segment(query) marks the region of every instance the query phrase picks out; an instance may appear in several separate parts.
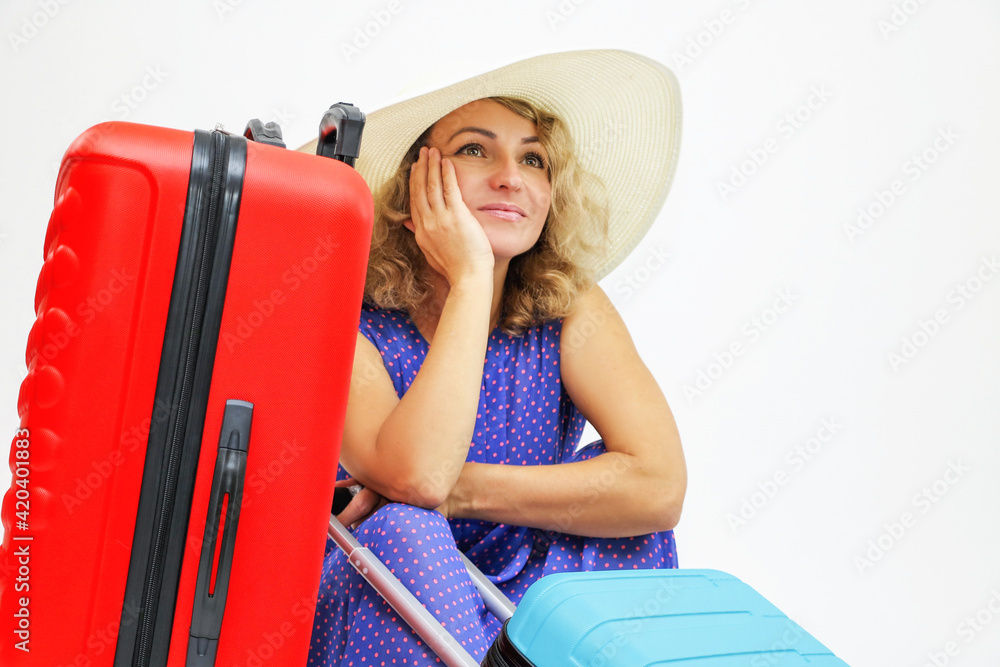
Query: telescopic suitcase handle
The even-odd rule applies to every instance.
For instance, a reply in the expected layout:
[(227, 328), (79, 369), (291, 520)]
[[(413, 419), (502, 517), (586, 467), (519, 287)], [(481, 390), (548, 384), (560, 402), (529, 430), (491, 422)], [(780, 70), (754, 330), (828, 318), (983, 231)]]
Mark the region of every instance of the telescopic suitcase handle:
[[(388, 569), (370, 550), (362, 546), (338, 520), (335, 516), (331, 515), (328, 534), (347, 556), (350, 563), (409, 625), (448, 667), (479, 667), (480, 665), (434, 617), (422, 604)], [(462, 554), (462, 559), (483, 599), (486, 606), (501, 622), (508, 620), (514, 612), (514, 606), (495, 585)]]
[(365, 123), (365, 114), (352, 104), (340, 102), (331, 106), (321, 119), (319, 129), (319, 140), (317, 146), (317, 154), (339, 160), (353, 167), (360, 152), (361, 139)]

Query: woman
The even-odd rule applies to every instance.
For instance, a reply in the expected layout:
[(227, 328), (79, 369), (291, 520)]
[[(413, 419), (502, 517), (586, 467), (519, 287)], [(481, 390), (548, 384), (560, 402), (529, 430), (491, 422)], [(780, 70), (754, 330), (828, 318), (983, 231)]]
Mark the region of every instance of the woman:
[[(687, 477), (676, 427), (662, 392), (638, 356), (622, 320), (595, 281), (632, 249), (655, 218), (669, 185), (677, 149), (677, 91), (670, 72), (640, 56), (614, 51), (590, 51), (537, 57), (370, 114), (358, 167), (376, 196), (376, 221), (341, 454), (343, 484), (365, 485), (340, 517), (393, 572), (478, 660), (482, 658), (501, 626), (484, 607), (458, 556), (460, 549), (515, 602), (542, 575), (565, 570), (677, 567), (672, 530), (679, 519)], [(438, 661), (329, 543), (309, 658), (312, 665), (391, 664), (430, 665)], [(577, 451), (581, 430), (588, 419), (603, 439)], [(610, 108), (631, 114), (615, 126), (593, 112)], [(599, 104), (588, 110), (579, 101), (592, 93)]]

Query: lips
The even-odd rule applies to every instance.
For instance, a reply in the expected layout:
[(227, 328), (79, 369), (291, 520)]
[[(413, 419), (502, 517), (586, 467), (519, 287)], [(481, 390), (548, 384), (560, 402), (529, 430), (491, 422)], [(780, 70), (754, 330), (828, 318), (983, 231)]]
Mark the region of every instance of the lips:
[(526, 216), (524, 212), (520, 207), (515, 205), (502, 203), (495, 203), (486, 205), (479, 208), (479, 210), (498, 218), (509, 221), (516, 221)]
[(482, 207), (478, 210), (489, 211), (504, 211), (516, 213), (523, 218), (526, 215), (522, 209), (516, 205), (500, 203), (493, 204), (489, 204)]

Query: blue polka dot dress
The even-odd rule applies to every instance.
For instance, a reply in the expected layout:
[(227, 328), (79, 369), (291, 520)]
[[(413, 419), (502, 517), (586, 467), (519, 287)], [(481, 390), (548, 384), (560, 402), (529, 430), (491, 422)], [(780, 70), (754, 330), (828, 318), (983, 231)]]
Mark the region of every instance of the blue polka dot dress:
[[(673, 531), (628, 538), (592, 538), (475, 520), (447, 519), (435, 512), (395, 502), (380, 509), (352, 531), (429, 610), (477, 660), (481, 661), (502, 626), (486, 609), (459, 556), (460, 549), (516, 604), (536, 579), (555, 572), (624, 569), (677, 568)], [(467, 461), (511, 465), (547, 465), (589, 459), (604, 452), (602, 440), (576, 450), (586, 420), (563, 389), (560, 378), (560, 337), (562, 321), (545, 322), (514, 338), (495, 328), (488, 342), (477, 420)], [(309, 667), (351, 667), (363, 665), (438, 665), (443, 664), (348, 563), (344, 554), (328, 538), (308, 663)], [(362, 310), (359, 330), (377, 347), (400, 398), (413, 381), (428, 351), (428, 344), (404, 311), (374, 309), (366, 303)], [(341, 467), (338, 478), (347, 476)]]

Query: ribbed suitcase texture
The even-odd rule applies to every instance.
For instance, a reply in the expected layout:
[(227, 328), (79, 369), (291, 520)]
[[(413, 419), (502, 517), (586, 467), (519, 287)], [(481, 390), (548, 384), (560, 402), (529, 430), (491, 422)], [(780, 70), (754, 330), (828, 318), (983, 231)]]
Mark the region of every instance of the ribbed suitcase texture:
[(702, 667), (847, 667), (845, 663), (753, 589), (735, 577), (717, 570), (692, 569), (553, 574), (542, 578), (530, 587), (483, 665), (554, 667), (586, 666), (647, 667), (655, 665)]
[[(192, 201), (207, 194), (191, 185), (196, 133), (115, 122), (92, 127), (71, 145), (60, 169), (35, 300), (36, 320), (27, 340), (27, 372), (17, 401), (21, 428), (11, 446), (12, 486), (3, 499), (4, 538), (0, 560), (0, 664), (52, 666), (186, 665), (198, 571), (224, 412), (230, 399), (253, 404), (242, 503), (216, 665), (305, 665), (326, 535), (371, 234), (372, 200), (363, 178), (342, 162), (229, 137), (225, 141), (246, 153), (241, 192), (219, 191), (217, 203)], [(145, 469), (158, 462), (162, 452), (150, 450), (153, 434), (175, 419), (180, 401), (157, 401), (161, 356), (169, 346), (186, 347), (211, 376), (204, 413), (187, 417), (202, 445), (177, 483), (193, 484), (187, 526), (174, 523), (171, 549), (183, 548), (172, 590), (162, 593), (172, 606), (167, 633), (123, 643), (122, 636), (135, 635), (150, 611), (124, 600), (131, 569), (136, 591), (148, 586), (149, 573), (134, 561), (137, 514)], [(211, 248), (182, 248), (185, 219), (196, 204), (238, 212), (213, 360), (207, 343), (167, 331), (179, 255), (211, 255)], [(152, 648), (140, 660), (130, 653), (140, 641)], [(217, 132), (202, 136), (221, 142)]]

